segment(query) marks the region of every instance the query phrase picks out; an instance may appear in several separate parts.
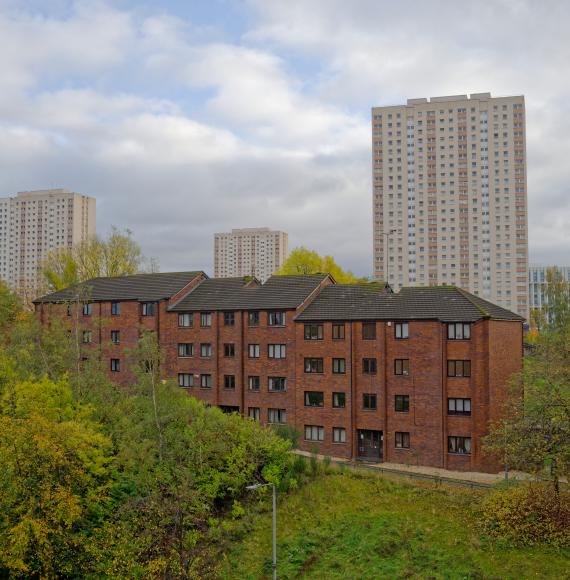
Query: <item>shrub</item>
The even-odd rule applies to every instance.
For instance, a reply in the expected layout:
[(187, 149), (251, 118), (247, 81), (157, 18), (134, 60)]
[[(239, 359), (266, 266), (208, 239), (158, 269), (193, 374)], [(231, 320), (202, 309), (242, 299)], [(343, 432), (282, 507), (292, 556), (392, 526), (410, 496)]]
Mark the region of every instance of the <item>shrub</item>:
[(551, 484), (526, 483), (493, 491), (484, 500), (482, 504), (482, 524), (486, 532), (491, 536), (504, 538), (518, 544), (528, 545), (545, 543), (560, 547), (570, 545), (570, 491), (561, 491), (557, 496)]

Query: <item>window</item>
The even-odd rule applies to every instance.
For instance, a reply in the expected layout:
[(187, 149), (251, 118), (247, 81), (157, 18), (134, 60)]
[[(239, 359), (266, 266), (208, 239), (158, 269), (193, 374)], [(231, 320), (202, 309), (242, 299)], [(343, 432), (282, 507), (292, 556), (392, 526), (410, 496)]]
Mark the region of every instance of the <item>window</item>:
[(141, 308), (142, 316), (153, 316), (155, 315), (155, 311), (156, 303), (154, 302), (144, 302), (141, 304)]
[(249, 358), (259, 358), (260, 356), (260, 345), (258, 344), (249, 344), (248, 347), (248, 354)]
[(448, 340), (466, 340), (470, 339), (470, 323), (451, 323), (447, 325), (448, 335)]
[(71, 316), (72, 314), (72, 308), (70, 304), (67, 304), (67, 316)]
[(258, 376), (249, 376), (248, 379), (248, 386), (249, 390), (254, 391), (259, 391), (260, 389), (260, 377)]
[(181, 327), (192, 327), (193, 325), (193, 317), (192, 313), (180, 313), (178, 316), (178, 326)]
[(86, 316), (91, 316), (92, 314), (92, 305), (91, 303), (87, 303), (83, 305), (83, 315)]
[(346, 428), (334, 427), (333, 430), (333, 443), (345, 443), (346, 441)]
[(375, 394), (363, 394), (363, 408), (369, 410), (376, 410), (377, 406), (377, 395)]
[(92, 341), (92, 331), (90, 330), (84, 330), (82, 334), (82, 342), (85, 343), (91, 343)]
[(111, 315), (118, 316), (116, 315), (120, 315), (120, 302), (112, 302), (111, 305)]
[(235, 375), (225, 375), (224, 378), (224, 388), (227, 389), (235, 389), (236, 383), (235, 379)]
[(448, 360), (447, 363), (448, 368), (447, 373), (448, 377), (471, 377), (471, 360)]
[(110, 370), (113, 372), (120, 372), (120, 360), (118, 359), (114, 359), (114, 358), (110, 360)]
[(409, 412), (409, 395), (396, 395), (395, 398), (395, 411), (400, 412)]
[(209, 374), (201, 374), (200, 377), (200, 384), (201, 388), (211, 388), (212, 386), (212, 376)]
[(324, 392), (309, 391), (305, 391), (305, 406), (312, 407), (324, 407)]
[(211, 312), (202, 312), (200, 315), (200, 323), (201, 327), (211, 327), (212, 323), (212, 316)]
[(346, 371), (346, 360), (343, 358), (333, 358), (332, 361), (332, 372), (335, 374), (344, 374)]
[(374, 323), (363, 323), (362, 326), (362, 338), (365, 340), (372, 340), (376, 339), (376, 323), (372, 322)]
[(286, 344), (268, 344), (268, 357), (278, 359), (286, 358)]
[(227, 326), (234, 326), (235, 324), (235, 313), (233, 312), (224, 312), (224, 325)]
[(365, 374), (376, 374), (377, 372), (377, 362), (376, 358), (364, 358), (362, 361), (362, 372)]
[(268, 377), (268, 390), (274, 392), (281, 392), (286, 391), (286, 377)]
[(285, 312), (281, 311), (273, 311), (268, 313), (268, 326), (285, 326)]
[(305, 340), (323, 340), (323, 324), (305, 324), (304, 329), (304, 336)]
[(235, 344), (231, 343), (225, 343), (224, 346), (224, 356), (227, 357), (235, 357)]
[(119, 344), (120, 342), (120, 331), (118, 330), (112, 330), (110, 334), (111, 336), (111, 342), (114, 344)]
[(410, 432), (395, 432), (395, 447), (399, 449), (406, 449), (410, 448)]
[(192, 357), (193, 355), (193, 344), (191, 343), (178, 343), (178, 357)]
[(286, 409), (268, 408), (268, 423), (273, 424), (286, 424)]
[(306, 425), (305, 428), (305, 440), (314, 441), (324, 441), (324, 427), (320, 426)]
[(471, 437), (448, 436), (448, 452), (458, 454), (471, 454)]
[(259, 326), (259, 324), (260, 318), (258, 311), (250, 312), (248, 314), (248, 326), (253, 327)]
[(180, 387), (188, 388), (193, 386), (193, 374), (189, 373), (179, 373), (178, 376), (178, 383)]
[(471, 416), (471, 399), (467, 398), (448, 398), (448, 415), (458, 415)]
[(203, 357), (211, 357), (212, 353), (212, 345), (208, 343), (202, 343), (200, 346), (200, 356)]
[(333, 393), (332, 402), (332, 406), (335, 408), (345, 408), (346, 404), (346, 396), (344, 392), (335, 392)]
[(395, 375), (402, 375), (406, 376), (409, 375), (409, 359), (395, 359), (394, 363), (394, 371)]
[(335, 340), (344, 340), (345, 338), (345, 325), (343, 324), (333, 324), (332, 327), (332, 338)]
[(260, 421), (260, 408), (258, 407), (249, 407), (248, 410), (248, 417), (258, 422)]
[(401, 323), (396, 323), (395, 326), (395, 338), (398, 339), (408, 339), (409, 337), (409, 325), (406, 321)]
[(323, 373), (323, 358), (304, 358), (304, 373)]

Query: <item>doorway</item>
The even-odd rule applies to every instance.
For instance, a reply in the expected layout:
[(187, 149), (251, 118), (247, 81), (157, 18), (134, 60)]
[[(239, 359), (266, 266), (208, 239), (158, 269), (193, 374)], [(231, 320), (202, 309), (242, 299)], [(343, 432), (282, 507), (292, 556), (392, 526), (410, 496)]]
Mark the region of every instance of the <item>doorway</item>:
[(383, 432), (374, 430), (358, 430), (358, 458), (378, 462), (382, 461), (383, 457)]

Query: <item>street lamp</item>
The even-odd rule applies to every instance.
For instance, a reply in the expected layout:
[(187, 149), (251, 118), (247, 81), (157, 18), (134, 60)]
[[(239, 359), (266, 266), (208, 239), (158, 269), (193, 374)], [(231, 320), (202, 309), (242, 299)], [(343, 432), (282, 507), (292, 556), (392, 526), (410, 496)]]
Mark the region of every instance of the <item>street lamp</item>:
[(273, 550), (273, 580), (276, 580), (277, 576), (277, 566), (276, 543), (276, 489), (275, 484), (271, 483), (259, 483), (247, 486), (246, 485), (246, 489), (252, 491), (264, 487), (268, 486), (272, 486), (272, 528)]
[(389, 249), (390, 251), (390, 237), (399, 230), (395, 229), (391, 229), (387, 232), (380, 232), (380, 235), (386, 236), (386, 248), (385, 252), (386, 262), (386, 279), (385, 281), (388, 286), (389, 284), (389, 262), (390, 254)]

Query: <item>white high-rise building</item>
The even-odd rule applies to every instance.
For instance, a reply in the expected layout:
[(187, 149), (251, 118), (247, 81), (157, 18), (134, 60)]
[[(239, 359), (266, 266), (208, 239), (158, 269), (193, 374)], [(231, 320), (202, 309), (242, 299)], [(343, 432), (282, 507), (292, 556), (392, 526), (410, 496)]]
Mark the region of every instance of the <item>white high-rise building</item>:
[(96, 199), (62, 189), (19, 192), (15, 197), (0, 198), (0, 278), (26, 298), (33, 298), (39, 288), (41, 263), (47, 256), (49, 252), (57, 248), (69, 248), (95, 235), (96, 207)]
[(523, 96), (491, 98), (490, 93), (414, 99), (409, 99), (405, 105), (372, 108), (373, 210), (373, 273), (375, 278), (386, 280), (396, 289), (406, 286), (456, 285), (528, 318), (528, 259), (525, 109)]
[(288, 234), (281, 231), (274, 231), (267, 228), (246, 228), (242, 229), (234, 229), (229, 233), (216, 233), (214, 237), (214, 277), (254, 276), (263, 282), (282, 266), (288, 256)]
[(542, 311), (548, 302), (547, 294), (548, 284), (548, 270), (553, 269), (557, 270), (562, 280), (570, 284), (570, 266), (549, 266), (545, 265), (531, 264), (529, 268), (529, 308)]

